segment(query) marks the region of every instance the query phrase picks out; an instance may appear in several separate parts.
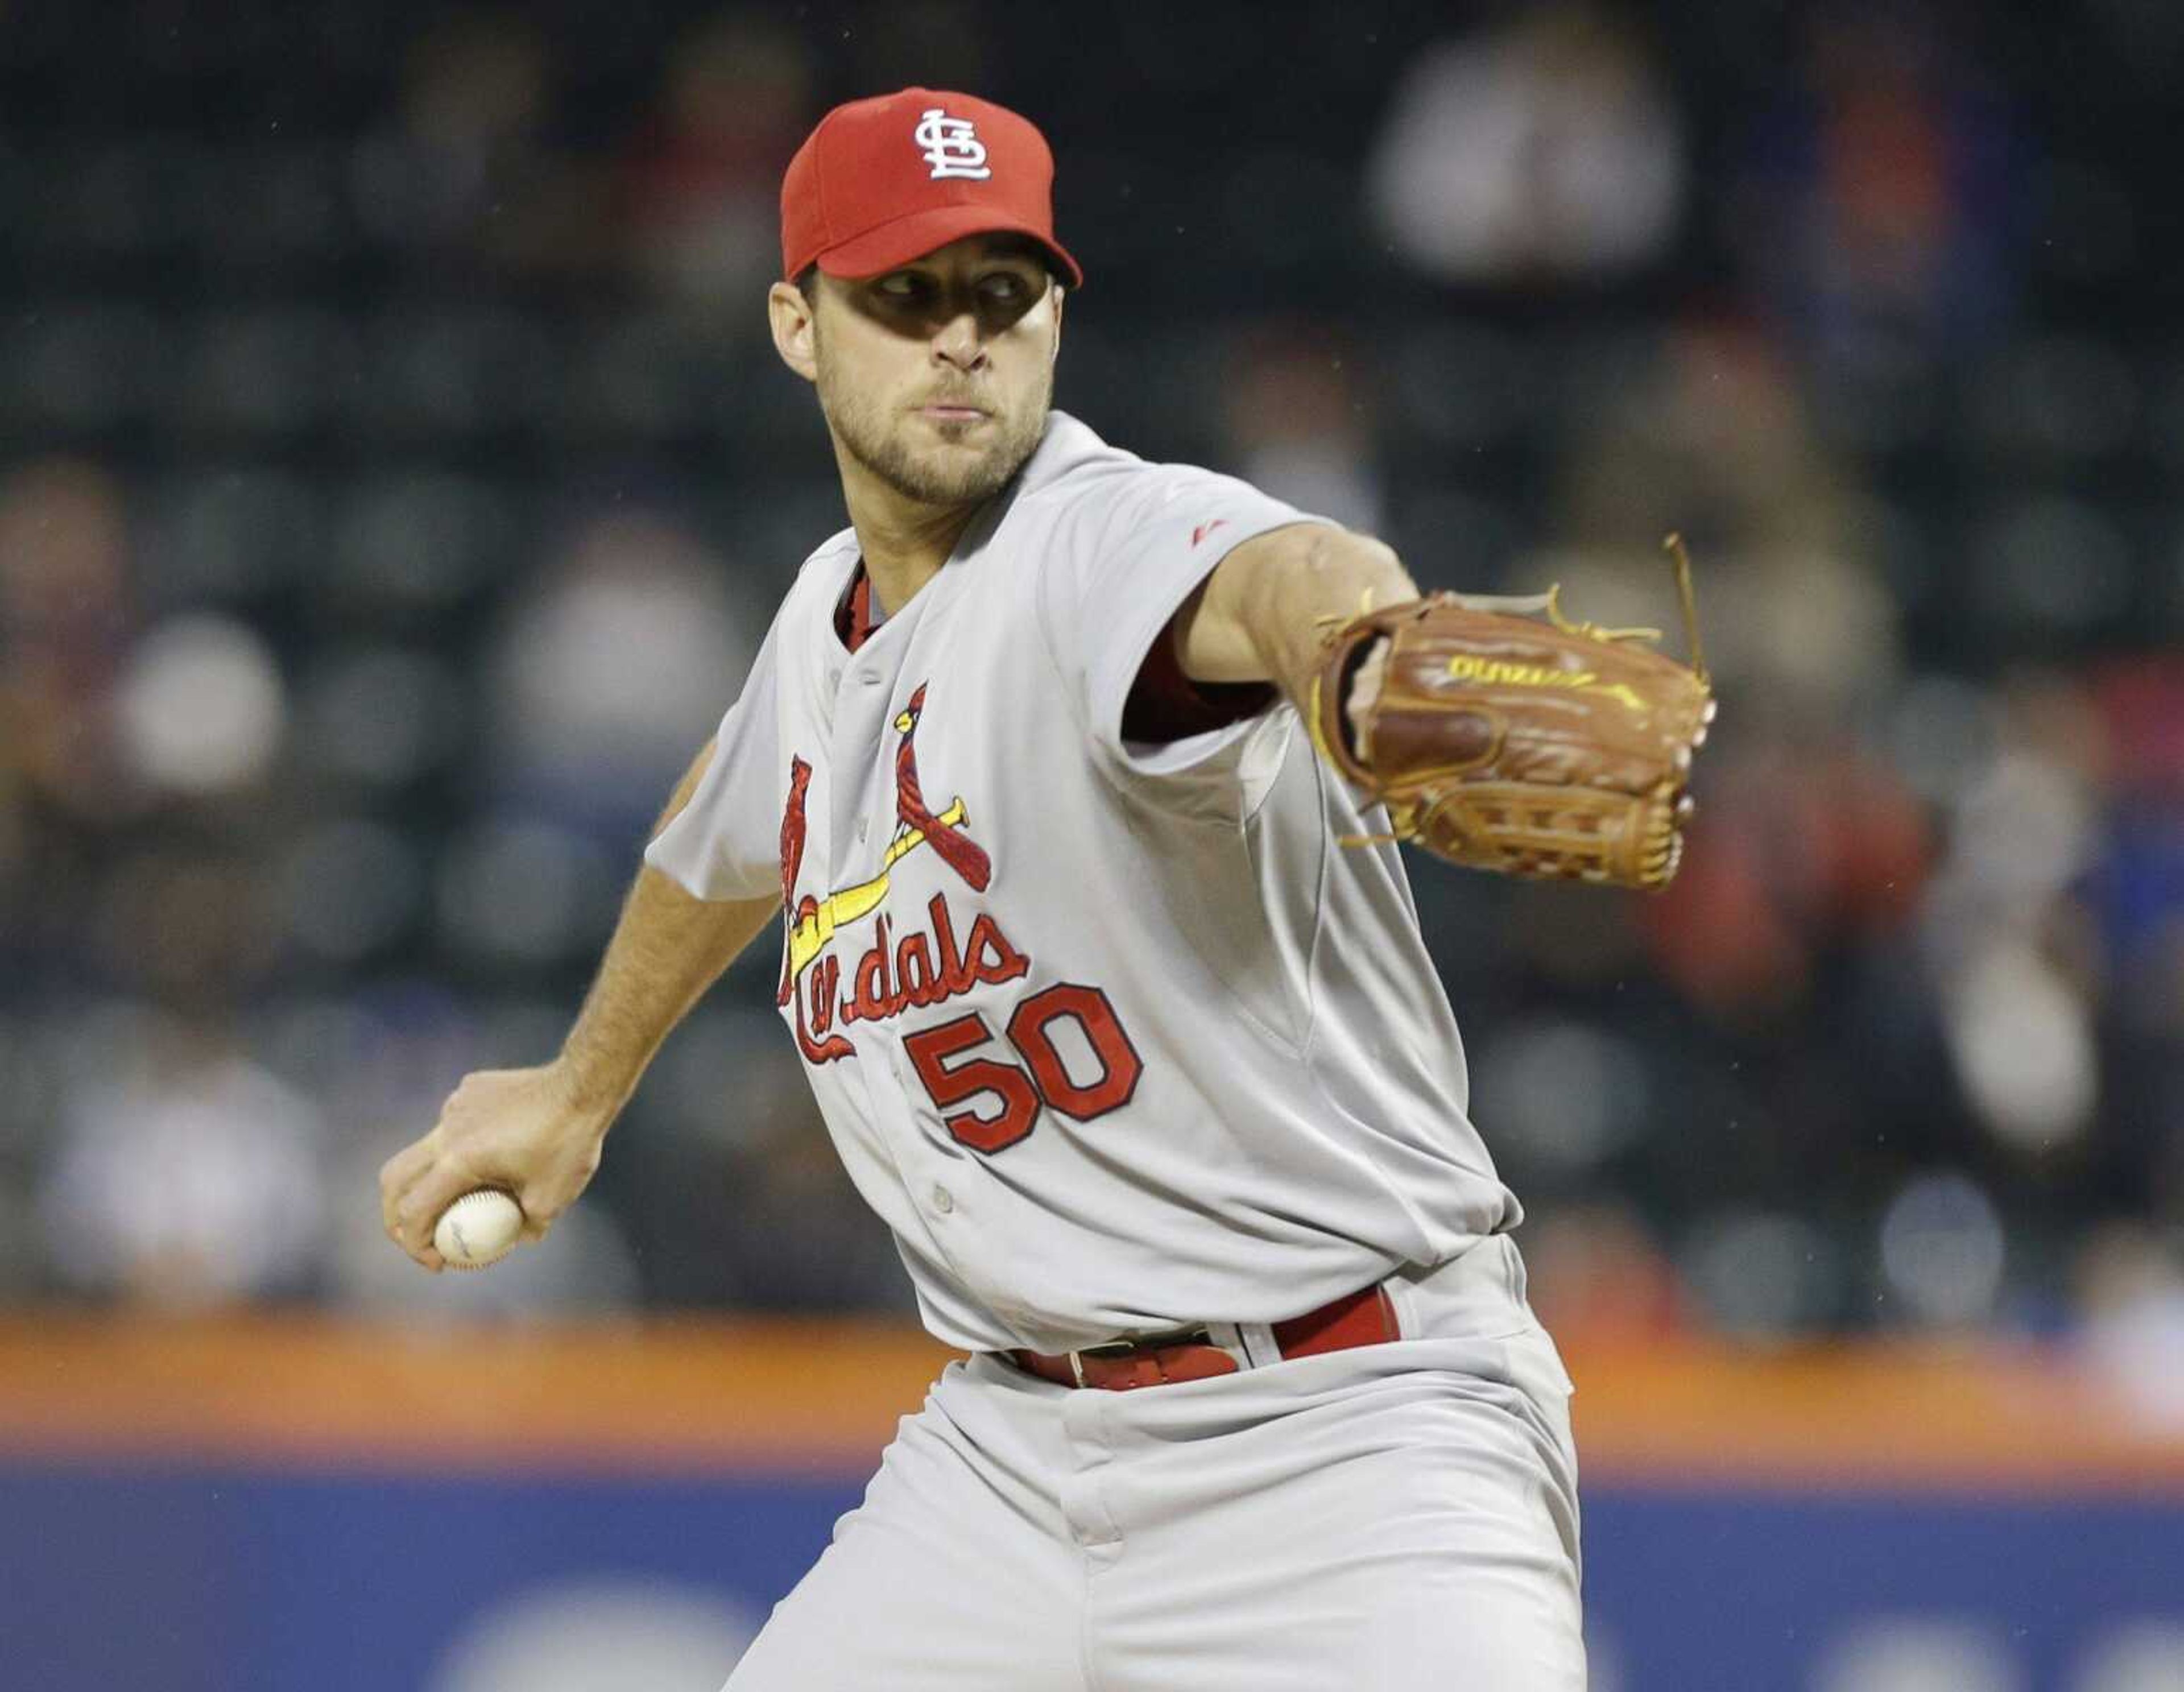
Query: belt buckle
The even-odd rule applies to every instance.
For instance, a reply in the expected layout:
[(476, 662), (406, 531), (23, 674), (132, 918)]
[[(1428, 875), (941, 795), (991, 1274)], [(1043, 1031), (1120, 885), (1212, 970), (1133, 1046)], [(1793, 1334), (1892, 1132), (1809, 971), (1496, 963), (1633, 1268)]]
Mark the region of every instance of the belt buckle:
[(1077, 1387), (1084, 1388), (1084, 1358), (1125, 1358), (1147, 1351), (1176, 1346), (1212, 1343), (1210, 1333), (1203, 1325), (1172, 1330), (1134, 1339), (1119, 1339), (1070, 1351), (1066, 1355)]
[(1127, 1356), (1136, 1350), (1139, 1343), (1128, 1340), (1118, 1340), (1069, 1351), (1067, 1355), (1076, 1386), (1082, 1389), (1085, 1385), (1084, 1361), (1087, 1356), (1095, 1358)]

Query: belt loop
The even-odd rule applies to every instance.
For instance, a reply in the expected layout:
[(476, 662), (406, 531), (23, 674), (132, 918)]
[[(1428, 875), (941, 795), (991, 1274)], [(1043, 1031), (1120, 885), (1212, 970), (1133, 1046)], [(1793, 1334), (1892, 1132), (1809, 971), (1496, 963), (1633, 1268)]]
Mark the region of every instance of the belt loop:
[(1424, 1326), (1420, 1318), (1413, 1283), (1401, 1273), (1389, 1277), (1380, 1283), (1380, 1289), (1394, 1320), (1399, 1339), (1414, 1339), (1423, 1336)]
[(1235, 1326), (1239, 1344), (1252, 1366), (1266, 1366), (1282, 1361), (1282, 1353), (1274, 1338), (1271, 1325), (1264, 1323), (1240, 1323)]
[(1085, 1382), (1080, 1351), (1072, 1350), (1067, 1355), (1077, 1389), (1084, 1389)]
[(1261, 1366), (1265, 1360), (1254, 1353), (1246, 1335), (1246, 1325), (1227, 1322), (1210, 1322), (1206, 1325), (1207, 1334), (1212, 1344), (1228, 1354), (1234, 1361), (1240, 1370), (1246, 1370)]

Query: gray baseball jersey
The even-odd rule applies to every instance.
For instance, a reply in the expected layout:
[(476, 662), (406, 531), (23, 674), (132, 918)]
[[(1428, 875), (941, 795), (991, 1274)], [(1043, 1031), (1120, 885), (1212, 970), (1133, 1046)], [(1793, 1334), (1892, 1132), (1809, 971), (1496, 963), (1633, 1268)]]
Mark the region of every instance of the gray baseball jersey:
[(1441, 1264), (1520, 1217), (1467, 1115), (1467, 1069), (1454, 1021), (1420, 938), (1397, 849), (1340, 843), (1373, 828), (1284, 704), (1217, 730), (1157, 745), (1124, 737), (1125, 705), (1148, 648), (1227, 551), (1302, 515), (1230, 477), (1140, 460), (1058, 411), (1016, 483), (972, 525), (939, 575), (850, 653), (835, 617), (860, 559), (854, 531), (813, 552), (783, 603), (690, 804), (651, 845), (648, 860), (702, 898), (783, 898), (780, 1004), (850, 1176), (894, 1232), (931, 1332), (956, 1348), (1059, 1350), (1201, 1322), (1283, 1321), (1412, 1266)]

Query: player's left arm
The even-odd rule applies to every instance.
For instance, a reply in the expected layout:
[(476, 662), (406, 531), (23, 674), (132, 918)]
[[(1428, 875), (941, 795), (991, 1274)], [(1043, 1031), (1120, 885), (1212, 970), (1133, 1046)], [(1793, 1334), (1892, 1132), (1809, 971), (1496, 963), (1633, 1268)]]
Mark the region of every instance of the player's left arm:
[(1323, 654), (1327, 632), (1366, 611), (1416, 598), (1419, 591), (1393, 549), (1378, 540), (1321, 522), (1304, 521), (1269, 531), (1235, 547), (1178, 610), (1169, 628), (1179, 667), (1191, 681), (1209, 683), (1272, 682), (1303, 710)]
[(1388, 833), (1457, 863), (1507, 873), (1658, 889), (1674, 877), (1691, 805), (1686, 782), (1716, 709), (1698, 638), (1687, 559), (1675, 535), (1664, 543), (1675, 562), (1691, 660), (1681, 664), (1653, 649), (1654, 631), (1603, 629), (1563, 617), (1552, 592), (1516, 614), (1446, 593), (1424, 600), (1392, 549), (1369, 538), (1310, 521), (1265, 532), (1223, 557), (1168, 625), (1177, 667), (1189, 681), (1276, 682), (1306, 718), (1319, 755), (1389, 815)]

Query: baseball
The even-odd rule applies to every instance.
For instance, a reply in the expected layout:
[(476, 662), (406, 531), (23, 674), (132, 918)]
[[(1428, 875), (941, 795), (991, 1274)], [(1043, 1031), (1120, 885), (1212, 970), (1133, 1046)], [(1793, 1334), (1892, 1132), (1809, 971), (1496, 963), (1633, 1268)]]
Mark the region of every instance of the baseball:
[(448, 1266), (460, 1269), (483, 1268), (508, 1255), (521, 1237), (525, 1216), (514, 1197), (499, 1188), (479, 1188), (462, 1195), (443, 1212), (435, 1227), (434, 1245)]

